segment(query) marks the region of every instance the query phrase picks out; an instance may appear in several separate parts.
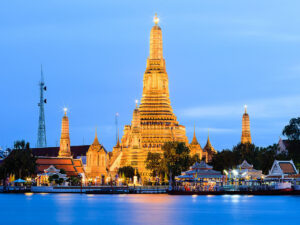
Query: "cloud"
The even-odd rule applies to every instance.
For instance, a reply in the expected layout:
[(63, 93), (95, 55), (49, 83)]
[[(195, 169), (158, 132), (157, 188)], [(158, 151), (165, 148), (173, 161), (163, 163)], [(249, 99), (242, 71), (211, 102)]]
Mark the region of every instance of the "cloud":
[(243, 102), (230, 102), (227, 104), (214, 105), (206, 106), (197, 106), (184, 109), (179, 112), (182, 117), (195, 118), (230, 118), (240, 116), (243, 112), (243, 105), (246, 104), (248, 105), (248, 111), (252, 118), (271, 118), (292, 117), (299, 116), (300, 108), (300, 94), (295, 96), (281, 97), (261, 99), (254, 99)]
[(300, 40), (300, 35), (296, 34), (286, 33), (281, 33), (269, 31), (253, 30), (240, 30), (242, 31), (238, 31), (236, 34), (243, 36), (251, 37), (264, 38), (271, 40), (279, 41), (292, 42), (299, 42)]
[[(207, 127), (195, 127), (196, 133), (209, 133), (207, 132), (212, 133), (232, 133), (239, 132), (239, 130), (226, 128)], [(189, 133), (193, 133), (194, 131), (194, 127), (190, 126), (188, 127), (186, 127), (186, 132)]]

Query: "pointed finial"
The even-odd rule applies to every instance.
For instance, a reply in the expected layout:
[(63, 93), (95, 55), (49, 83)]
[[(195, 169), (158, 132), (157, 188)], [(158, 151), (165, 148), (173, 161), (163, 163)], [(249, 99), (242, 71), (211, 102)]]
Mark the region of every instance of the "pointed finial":
[(119, 147), (120, 146), (119, 135), (119, 127), (117, 131), (118, 132), (117, 135), (117, 142), (116, 146)]
[(157, 14), (156, 12), (153, 20), (156, 26), (159, 22), (159, 17), (158, 19)]
[(63, 109), (65, 117), (67, 114), (67, 110), (68, 110), (65, 106)]
[(249, 106), (245, 105), (244, 104), (245, 113), (247, 113), (247, 107)]
[(95, 138), (97, 138), (97, 125), (95, 128)]
[(138, 108), (138, 100), (135, 100), (136, 108)]

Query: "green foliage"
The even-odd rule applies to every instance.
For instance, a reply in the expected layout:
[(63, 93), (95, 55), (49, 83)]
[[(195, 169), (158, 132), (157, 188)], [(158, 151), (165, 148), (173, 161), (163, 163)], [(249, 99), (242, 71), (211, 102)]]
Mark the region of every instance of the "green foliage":
[(199, 154), (194, 154), (191, 158), (191, 163), (192, 165), (197, 162), (200, 163), (201, 161)]
[(54, 175), (48, 177), (48, 179), (50, 183), (54, 182), (56, 184), (61, 185), (64, 181), (64, 179), (63, 178), (59, 178), (59, 175), (58, 174), (54, 174)]
[(182, 142), (167, 142), (162, 146), (163, 154), (163, 163), (167, 173), (170, 176), (172, 176), (172, 179), (176, 176), (180, 175), (182, 171), (186, 171), (192, 164), (192, 160), (190, 155), (190, 151), (188, 147)]
[(214, 169), (218, 171), (222, 171), (225, 169), (227, 170), (232, 168), (236, 166), (238, 163), (238, 161), (235, 154), (234, 155), (233, 151), (227, 149), (220, 152), (219, 152), (213, 156), (211, 164), (212, 164)]
[(36, 165), (36, 159), (33, 155), (28, 142), (26, 144), (24, 140), (20, 141), (16, 141), (14, 144), (14, 150), (10, 152), (10, 153), (4, 160), (0, 167), (0, 171), (1, 171), (0, 175), (2, 179), (6, 178), (9, 174), (15, 174), (16, 178), (16, 179), (20, 178), (24, 179), (29, 176), (30, 176), (35, 173)]
[(276, 154), (278, 149), (278, 145), (276, 144), (263, 148), (264, 147), (259, 148), (254, 145), (249, 143), (247, 144), (241, 144), (241, 143), (233, 147), (232, 151), (227, 149), (220, 152), (216, 154), (213, 158), (211, 163), (214, 169), (220, 171), (231, 169), (237, 167), (237, 165), (241, 164), (243, 160), (247, 160), (248, 163), (253, 164), (254, 168), (261, 170), (265, 174), (267, 174), (273, 163), (275, 159), (280, 160), (286, 160), (291, 158), (287, 155), (281, 154), (280, 155)]
[[(252, 164), (255, 162), (255, 158), (258, 151), (258, 149), (255, 145), (250, 143), (241, 144), (243, 143), (241, 143), (236, 146), (233, 147), (234, 161), (238, 164), (242, 163), (243, 160), (245, 160), (250, 163)], [(254, 165), (255, 167), (255, 164)]]
[(282, 132), (282, 134), (288, 137), (288, 139), (293, 141), (300, 140), (300, 117), (296, 118), (292, 118), (289, 122), (289, 124), (285, 126)]
[(66, 174), (66, 171), (64, 169), (60, 169), (60, 172), (58, 173), (65, 174)]
[[(119, 176), (123, 177), (123, 176), (127, 178), (133, 178), (135, 174), (135, 169), (133, 167), (129, 166), (126, 166), (119, 168), (118, 172)], [(137, 176), (139, 176), (138, 173), (137, 171)]]
[(283, 135), (287, 136), (289, 140), (287, 148), (288, 150), (288, 155), (293, 159), (295, 164), (296, 164), (300, 163), (300, 117), (296, 118), (292, 118), (289, 122), (289, 124), (285, 126), (282, 132)]
[(154, 177), (158, 176), (163, 173), (164, 169), (163, 168), (162, 161), (162, 157), (160, 153), (154, 153), (148, 152), (148, 153), (147, 157), (145, 161), (146, 169), (147, 169), (151, 171), (151, 176)]
[(81, 177), (79, 176), (72, 176), (68, 178), (67, 181), (73, 186), (77, 186), (81, 185)]

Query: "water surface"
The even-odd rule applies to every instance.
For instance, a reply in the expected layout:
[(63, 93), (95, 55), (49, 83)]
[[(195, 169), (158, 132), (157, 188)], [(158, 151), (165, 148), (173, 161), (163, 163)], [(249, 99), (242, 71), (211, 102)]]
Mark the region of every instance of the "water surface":
[(189, 224), (205, 224), (209, 225), (216, 224), (221, 225), (234, 224), (238, 225), (267, 224), (278, 225), (295, 224), (300, 225), (300, 196), (231, 196), (227, 195), (223, 196), (179, 196), (157, 195), (96, 195), (74, 194), (0, 194), (0, 224), (26, 224), (34, 225), (38, 224), (45, 225), (64, 224), (62, 225), (77, 224), (81, 225), (106, 224), (128, 224), (132, 225), (139, 224), (151, 225), (158, 224), (170, 224), (174, 225)]

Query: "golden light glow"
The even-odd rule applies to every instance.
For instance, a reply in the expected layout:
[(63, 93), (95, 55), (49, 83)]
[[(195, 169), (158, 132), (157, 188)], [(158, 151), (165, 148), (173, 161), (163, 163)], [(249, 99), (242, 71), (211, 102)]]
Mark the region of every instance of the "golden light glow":
[(159, 17), (158, 19), (157, 14), (156, 12), (153, 20), (156, 26), (159, 22)]

